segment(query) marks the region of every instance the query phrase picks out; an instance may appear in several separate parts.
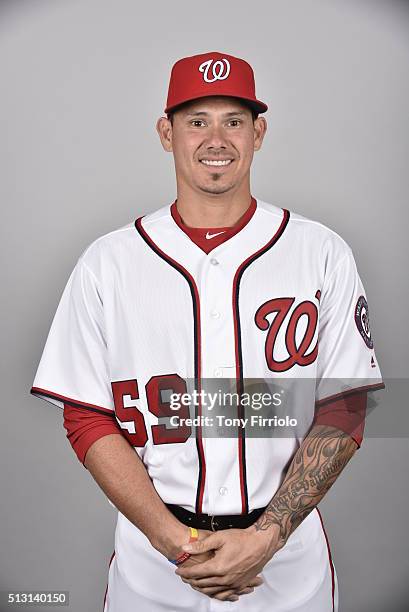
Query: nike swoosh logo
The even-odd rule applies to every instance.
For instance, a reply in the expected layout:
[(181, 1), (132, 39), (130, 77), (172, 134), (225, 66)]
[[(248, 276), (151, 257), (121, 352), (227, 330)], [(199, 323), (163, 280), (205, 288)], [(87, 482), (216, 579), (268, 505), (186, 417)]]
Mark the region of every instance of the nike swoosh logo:
[(205, 237), (206, 239), (210, 239), (226, 232), (224, 231), (221, 232), (213, 234), (210, 234), (208, 231)]

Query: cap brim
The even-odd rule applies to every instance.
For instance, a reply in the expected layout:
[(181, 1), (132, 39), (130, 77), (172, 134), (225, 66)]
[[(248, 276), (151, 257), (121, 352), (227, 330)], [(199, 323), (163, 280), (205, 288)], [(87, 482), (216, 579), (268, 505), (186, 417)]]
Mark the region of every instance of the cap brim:
[(258, 113), (263, 113), (268, 110), (268, 106), (264, 103), (256, 99), (248, 98), (235, 95), (229, 95), (228, 93), (222, 94), (214, 92), (216, 93), (208, 93), (204, 95), (193, 96), (190, 98), (185, 99), (170, 106), (167, 106), (164, 111), (167, 114), (175, 111), (181, 107), (185, 104), (189, 102), (203, 98), (212, 97), (230, 97), (235, 98), (241, 100), (246, 103), (249, 107)]

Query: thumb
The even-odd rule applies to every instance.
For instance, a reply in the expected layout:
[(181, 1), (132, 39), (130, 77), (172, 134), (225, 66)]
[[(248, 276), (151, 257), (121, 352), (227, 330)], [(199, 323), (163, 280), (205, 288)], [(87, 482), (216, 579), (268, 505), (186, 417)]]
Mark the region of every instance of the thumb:
[(191, 554), (198, 554), (211, 551), (217, 549), (221, 547), (223, 542), (222, 539), (218, 533), (215, 533), (202, 540), (190, 543), (182, 546), (182, 548), (185, 552), (189, 552)]

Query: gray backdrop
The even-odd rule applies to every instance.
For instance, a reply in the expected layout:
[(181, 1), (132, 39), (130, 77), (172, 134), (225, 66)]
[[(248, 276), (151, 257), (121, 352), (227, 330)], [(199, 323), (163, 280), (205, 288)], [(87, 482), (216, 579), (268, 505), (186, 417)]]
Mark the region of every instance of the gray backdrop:
[[(179, 57), (209, 50), (222, 50), (248, 59), (255, 67), (258, 95), (269, 103), (269, 129), (262, 152), (256, 155), (253, 176), (254, 195), (325, 223), (343, 236), (352, 247), (368, 294), (377, 355), (384, 377), (408, 377), (407, 306), (408, 208), (409, 8), (407, 2), (346, 0), (278, 0), (162, 3), (152, 0), (143, 6), (135, 0), (17, 1), (0, 3), (0, 139), (2, 239), (2, 361), (1, 580), (0, 589), (69, 589), (71, 612), (101, 611), (117, 515), (87, 471), (80, 465), (66, 438), (60, 410), (28, 395), (51, 320), (65, 284), (79, 254), (95, 238), (173, 200), (175, 187), (172, 159), (162, 151), (153, 125), (164, 107), (170, 65)], [(393, 612), (407, 609), (408, 586), (407, 483), (408, 439), (368, 439), (321, 505), (340, 581), (341, 612)]]

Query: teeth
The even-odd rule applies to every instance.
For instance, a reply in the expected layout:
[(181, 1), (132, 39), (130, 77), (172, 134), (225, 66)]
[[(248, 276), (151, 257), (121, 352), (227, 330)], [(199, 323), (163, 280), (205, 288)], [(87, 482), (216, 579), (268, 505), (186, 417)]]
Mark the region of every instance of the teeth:
[(206, 165), (213, 166), (225, 166), (231, 163), (232, 160), (207, 160), (204, 159), (200, 161), (203, 163)]

